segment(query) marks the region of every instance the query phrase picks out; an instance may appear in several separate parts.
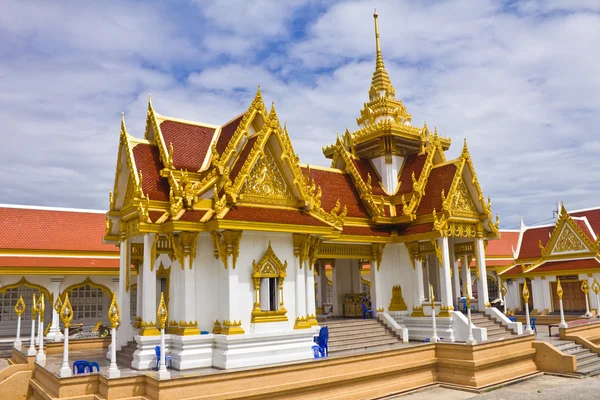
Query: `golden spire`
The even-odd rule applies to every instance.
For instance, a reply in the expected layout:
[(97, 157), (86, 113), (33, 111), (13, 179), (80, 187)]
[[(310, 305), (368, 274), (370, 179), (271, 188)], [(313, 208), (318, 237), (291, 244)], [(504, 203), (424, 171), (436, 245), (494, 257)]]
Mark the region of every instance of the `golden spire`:
[(377, 97), (382, 97), (395, 98), (395, 91), (385, 67), (381, 50), (379, 33), (378, 22), (378, 15), (375, 9), (373, 16), (375, 27), (376, 51), (376, 67), (372, 79), (371, 87), (369, 92), (370, 100), (373, 100)]

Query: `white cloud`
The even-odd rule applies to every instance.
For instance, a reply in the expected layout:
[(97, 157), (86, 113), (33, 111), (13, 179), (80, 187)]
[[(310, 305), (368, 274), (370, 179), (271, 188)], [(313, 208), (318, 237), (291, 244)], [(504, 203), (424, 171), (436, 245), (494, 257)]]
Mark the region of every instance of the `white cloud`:
[(355, 119), (367, 95), (374, 63), (373, 5), (378, 7), (384, 61), (399, 96), (413, 115), (413, 125), (421, 126), (424, 120), (454, 141), (450, 156), (457, 156), (466, 136), (484, 192), (490, 195), (505, 227), (516, 227), (521, 213), (529, 224), (549, 217), (556, 202), (563, 199), (569, 209), (596, 206), (599, 161), (597, 132), (600, 121), (600, 54), (600, 12), (597, 1), (535, 1), (504, 4), (490, 1), (392, 2), (253, 2), (234, 1), (181, 3), (179, 14), (159, 3), (89, 3), (5, 2), (0, 24), (0, 117), (3, 121), (0, 176), (3, 186), (0, 202), (5, 202), (103, 208), (113, 180), (120, 112), (125, 110), (128, 129), (133, 135), (142, 136), (148, 92), (158, 113), (219, 124), (246, 110), (259, 83), (267, 104), (274, 99), (281, 121), (286, 121), (296, 150), (304, 162), (327, 165), (319, 149), (335, 140), (335, 132), (355, 128)]

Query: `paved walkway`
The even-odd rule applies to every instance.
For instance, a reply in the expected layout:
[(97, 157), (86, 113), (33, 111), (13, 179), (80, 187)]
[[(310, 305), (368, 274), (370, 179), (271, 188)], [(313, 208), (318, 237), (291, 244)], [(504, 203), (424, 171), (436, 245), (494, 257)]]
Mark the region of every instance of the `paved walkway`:
[(585, 399), (586, 400), (597, 399), (600, 392), (600, 378), (597, 377), (593, 378), (575, 379), (544, 375), (518, 383), (502, 387), (484, 394), (479, 394), (451, 389), (447, 389), (438, 387), (430, 389), (426, 389), (415, 393), (393, 397), (389, 397), (385, 400), (399, 399), (404, 400), (461, 400), (465, 399), (488, 400), (571, 400)]

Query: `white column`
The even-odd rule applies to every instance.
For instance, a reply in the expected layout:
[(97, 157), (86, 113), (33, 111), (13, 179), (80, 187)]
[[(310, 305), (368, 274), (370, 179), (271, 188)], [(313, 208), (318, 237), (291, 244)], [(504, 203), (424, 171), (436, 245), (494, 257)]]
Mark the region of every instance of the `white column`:
[(111, 330), (111, 360), (110, 365), (107, 371), (107, 377), (112, 379), (113, 378), (119, 378), (121, 374), (116, 362), (116, 353), (117, 331), (114, 326)]
[[(195, 262), (189, 253), (184, 256), (184, 260), (185, 267), (182, 274), (183, 284), (182, 286), (184, 294), (183, 315), (183, 320), (189, 323), (197, 321), (196, 312), (195, 285)], [(233, 268), (229, 268), (231, 271)]]
[(479, 310), (482, 311), (486, 308), (490, 306), (487, 282), (487, 277), (485, 257), (485, 252), (484, 243), (482, 238), (476, 238), (474, 244), (477, 248), (476, 254), (477, 258), (477, 268), (479, 269), (478, 292), (478, 302)]
[(40, 320), (40, 324), (38, 334), (39, 341), (38, 346), (38, 351), (36, 355), (35, 361), (41, 364), (44, 364), (46, 360), (46, 356), (44, 352), (44, 322), (43, 318), (41, 319)]
[(166, 367), (166, 354), (165, 337), (164, 328), (161, 328), (160, 333), (160, 355), (158, 375), (158, 379), (168, 379), (172, 376)]
[[(52, 308), (52, 318), (51, 327), (47, 335), (48, 341), (59, 342), (63, 339), (63, 335), (60, 331), (60, 319), (58, 313), (54, 308), (53, 304), (51, 304)], [(60, 294), (60, 286), (63, 280), (63, 277), (51, 277), (51, 290), (53, 294), (54, 302)]]
[(317, 326), (318, 324), (316, 317), (315, 294), (315, 289), (314, 285), (315, 281), (314, 276), (314, 271), (315, 265), (310, 265), (310, 261), (305, 262), (305, 278), (306, 276), (305, 285), (306, 313), (308, 321), (311, 326)]
[(130, 240), (123, 234), (121, 238), (120, 249), (120, 259), (119, 282), (119, 289), (117, 293), (117, 301), (121, 310), (121, 319), (122, 323), (120, 327), (120, 334), (116, 346), (119, 348), (127, 343), (127, 341), (133, 336), (133, 332), (130, 322), (129, 324), (130, 305), (128, 289), (126, 288), (128, 267), (129, 269), (131, 265), (129, 251), (130, 253)]
[[(154, 260), (152, 260), (152, 248), (155, 234), (151, 233), (143, 234), (143, 262), (139, 269), (142, 271), (141, 278), (141, 284), (144, 295), (141, 310), (137, 310), (143, 322), (147, 324), (152, 322), (156, 323), (156, 312), (157, 308), (156, 299), (156, 268), (154, 268)], [(122, 325), (126, 324), (130, 321), (129, 312), (129, 293), (126, 294), (127, 304), (122, 303), (121, 311), (122, 315), (121, 317)], [(160, 333), (156, 327), (143, 328), (143, 334), (147, 336), (156, 336)], [(127, 315), (123, 315), (125, 310), (127, 310)]]
[(72, 377), (72, 372), (69, 363), (68, 349), (69, 343), (69, 327), (65, 327), (64, 329), (65, 335), (64, 333), (63, 354), (63, 359), (61, 367), (59, 370), (59, 377), (63, 378)]
[[(322, 312), (324, 299), (323, 296), (323, 276), (325, 272), (322, 262), (318, 262), (315, 266), (317, 274), (316, 283), (316, 294), (317, 292), (316, 306), (317, 310), (321, 310)], [(599, 309), (600, 311), (600, 306)]]
[(382, 300), (380, 278), (379, 266), (376, 260), (373, 260), (370, 267), (371, 301), (371, 308), (375, 313), (379, 310), (383, 309), (383, 302)]
[(464, 255), (462, 259), (463, 271), (463, 284), (465, 287), (463, 288), (463, 292), (466, 296), (467, 291), (471, 297), (473, 292), (470, 265), (468, 260), (468, 256)]
[(454, 252), (453, 246), (450, 246), (450, 260), (452, 268), (453, 297), (453, 303), (455, 306), (455, 310), (460, 309), (460, 302), (459, 297), (461, 297), (460, 282), (460, 277), (458, 267), (458, 262), (455, 257)]
[[(36, 355), (35, 342), (36, 320), (32, 313), (31, 326), (31, 330), (30, 347), (29, 347), (27, 355), (30, 356), (34, 356)], [(32, 307), (36, 305), (32, 304)]]
[(22, 318), (21, 315), (18, 315), (17, 326), (16, 337), (13, 345), (15, 349), (21, 350), (22, 344), (20, 339), (21, 321)]
[(305, 318), (307, 314), (306, 303), (306, 281), (304, 263), (300, 264), (299, 257), (295, 256), (294, 259), (295, 285), (295, 294), (296, 318), (295, 329), (306, 327), (305, 324), (300, 323), (299, 318)]
[(450, 313), (453, 309), (452, 293), (452, 289), (450, 273), (450, 265), (449, 244), (447, 236), (437, 239), (438, 246), (440, 247), (442, 255), (442, 270), (440, 275), (441, 279), (440, 281), (441, 291), (441, 299), (440, 316), (445, 317), (451, 317)]
[(414, 286), (413, 295), (413, 310), (410, 316), (423, 316), (422, 307), (422, 303), (424, 299), (423, 267), (421, 257), (415, 257), (414, 266), (414, 274), (413, 282)]
[(336, 268), (335, 264), (332, 264), (332, 288), (331, 293), (333, 309), (332, 312), (334, 316), (340, 316), (344, 314), (342, 309), (343, 305), (340, 302), (338, 298), (337, 281), (338, 280), (337, 275), (341, 269), (338, 265)]

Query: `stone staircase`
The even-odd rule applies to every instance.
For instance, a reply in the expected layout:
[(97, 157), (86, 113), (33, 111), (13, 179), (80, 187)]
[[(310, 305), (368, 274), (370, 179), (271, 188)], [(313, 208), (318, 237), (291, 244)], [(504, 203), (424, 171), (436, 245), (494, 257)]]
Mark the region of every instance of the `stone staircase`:
[(127, 345), (122, 347), (121, 350), (117, 351), (117, 364), (123, 366), (127, 366), (125, 367), (131, 368), (131, 364), (133, 360), (133, 354), (137, 348), (137, 344), (135, 341), (131, 341), (127, 343)]
[(328, 345), (330, 353), (346, 351), (383, 350), (394, 348), (402, 345), (401, 339), (397, 336), (388, 328), (377, 320), (369, 319), (364, 320), (360, 319), (341, 319), (327, 321), (319, 324), (329, 328), (329, 338)]
[(481, 312), (471, 313), (472, 322), (476, 328), (486, 328), (487, 332), (487, 339), (488, 341), (505, 339), (516, 336), (513, 332), (498, 322), (497, 322), (489, 316)]
[(593, 376), (600, 375), (600, 356), (596, 353), (594, 353), (580, 345), (577, 344), (573, 341), (561, 341), (561, 344), (553, 344), (556, 348), (565, 354), (576, 356), (576, 362), (577, 368), (575, 372), (581, 375), (586, 375)]

